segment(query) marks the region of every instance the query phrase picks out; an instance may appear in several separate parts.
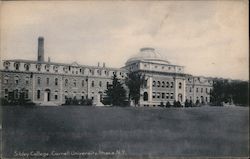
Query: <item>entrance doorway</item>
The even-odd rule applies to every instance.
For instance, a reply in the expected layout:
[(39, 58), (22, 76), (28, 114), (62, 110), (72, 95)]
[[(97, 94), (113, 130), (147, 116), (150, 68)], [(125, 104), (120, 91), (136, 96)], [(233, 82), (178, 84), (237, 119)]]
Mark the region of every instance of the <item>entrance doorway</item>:
[(50, 89), (46, 89), (44, 93), (44, 100), (45, 102), (50, 101), (51, 92)]

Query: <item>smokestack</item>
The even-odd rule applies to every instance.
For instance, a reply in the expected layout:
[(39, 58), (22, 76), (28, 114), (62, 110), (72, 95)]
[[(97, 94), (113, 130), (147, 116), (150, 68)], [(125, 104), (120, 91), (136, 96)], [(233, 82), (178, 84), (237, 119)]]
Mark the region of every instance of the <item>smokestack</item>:
[(43, 37), (39, 37), (38, 40), (38, 57), (37, 61), (40, 62), (44, 62), (44, 38)]

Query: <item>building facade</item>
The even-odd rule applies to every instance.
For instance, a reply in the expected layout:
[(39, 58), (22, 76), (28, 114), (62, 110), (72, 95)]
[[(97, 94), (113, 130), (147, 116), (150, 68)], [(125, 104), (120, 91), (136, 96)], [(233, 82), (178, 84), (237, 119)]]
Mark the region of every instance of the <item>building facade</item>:
[(146, 85), (141, 88), (140, 93), (140, 106), (156, 106), (170, 102), (171, 104), (175, 101), (180, 101), (183, 105), (186, 99), (188, 100), (197, 101), (206, 103), (210, 102), (210, 97), (209, 92), (211, 91), (213, 83), (212, 79), (204, 77), (196, 77), (191, 75), (185, 74), (183, 66), (174, 65), (162, 58), (163, 57), (152, 48), (142, 48), (138, 54), (128, 60), (123, 68), (116, 68), (106, 67), (105, 64), (94, 66), (81, 65), (75, 62), (69, 64), (52, 62), (49, 60), (44, 62), (44, 41), (43, 37), (38, 37), (38, 55), (37, 61), (17, 59), (3, 61), (2, 65), (0, 81), (1, 85), (1, 97), (8, 99), (10, 92), (14, 92), (14, 98), (19, 98), (20, 92), (24, 92), (26, 98), (39, 105), (59, 105), (64, 104), (67, 98), (86, 99), (92, 99), (95, 105), (100, 101), (95, 101), (103, 98), (108, 85), (112, 83), (112, 78), (115, 73), (121, 81), (124, 81), (129, 72), (137, 72), (145, 75)]

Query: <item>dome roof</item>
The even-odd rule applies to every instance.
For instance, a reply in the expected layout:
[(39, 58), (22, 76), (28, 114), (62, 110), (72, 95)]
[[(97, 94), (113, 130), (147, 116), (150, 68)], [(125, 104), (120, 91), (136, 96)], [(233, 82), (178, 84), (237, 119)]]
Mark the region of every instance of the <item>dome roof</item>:
[(132, 63), (136, 61), (145, 61), (157, 63), (162, 64), (170, 64), (169, 61), (165, 60), (158, 52), (156, 52), (154, 48), (141, 48), (139, 53), (138, 53), (134, 56), (127, 60), (126, 64), (128, 64)]

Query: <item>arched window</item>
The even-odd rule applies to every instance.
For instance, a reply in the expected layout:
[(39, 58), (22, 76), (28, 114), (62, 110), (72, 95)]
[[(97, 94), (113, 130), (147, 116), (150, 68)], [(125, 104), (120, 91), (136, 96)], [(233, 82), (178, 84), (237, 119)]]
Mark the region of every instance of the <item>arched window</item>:
[(65, 86), (68, 86), (68, 79), (65, 79)]
[(160, 87), (161, 82), (159, 80), (157, 83), (157, 87)]
[(25, 70), (28, 71), (29, 71), (30, 66), (28, 65), (30, 64), (24, 64)]
[(203, 93), (203, 88), (201, 88), (201, 93)]
[(55, 78), (55, 84), (57, 87), (58, 83), (58, 78)]
[(58, 93), (57, 89), (54, 93), (54, 99), (57, 100), (58, 100)]
[(182, 83), (180, 81), (179, 83), (179, 89), (183, 88), (182, 87)]
[(94, 87), (94, 81), (92, 81), (91, 86)]
[(99, 87), (102, 87), (102, 81), (99, 81)]
[(163, 80), (162, 82), (162, 88), (166, 87), (165, 86), (165, 82)]
[(39, 77), (37, 77), (37, 84), (40, 85), (41, 83), (41, 78)]

